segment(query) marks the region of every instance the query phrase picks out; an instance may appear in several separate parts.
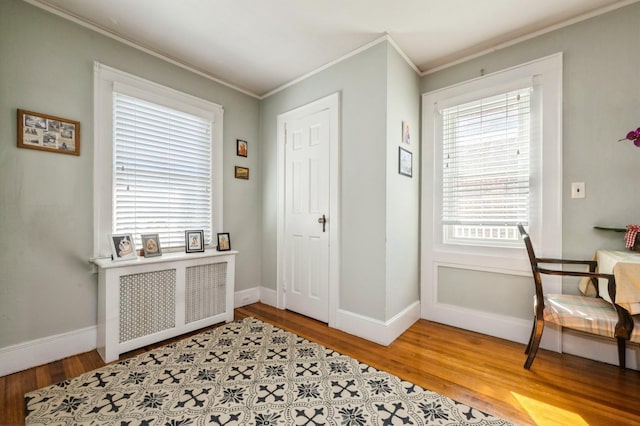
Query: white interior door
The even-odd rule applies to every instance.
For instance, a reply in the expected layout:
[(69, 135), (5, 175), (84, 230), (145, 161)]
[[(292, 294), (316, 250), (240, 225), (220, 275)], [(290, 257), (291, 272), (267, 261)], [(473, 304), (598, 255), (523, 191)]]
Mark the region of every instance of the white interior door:
[(285, 236), (284, 272), (286, 308), (324, 322), (329, 321), (329, 251), (331, 219), (330, 214), (330, 109), (324, 109), (296, 117), (290, 117), (285, 123)]

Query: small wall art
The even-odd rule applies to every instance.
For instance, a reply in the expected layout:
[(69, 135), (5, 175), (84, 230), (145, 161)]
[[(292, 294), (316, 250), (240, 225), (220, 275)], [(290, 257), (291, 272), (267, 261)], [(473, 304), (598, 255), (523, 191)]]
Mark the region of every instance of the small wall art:
[(246, 141), (238, 139), (236, 141), (236, 150), (237, 156), (243, 157), (247, 157), (248, 155), (248, 145), (247, 141)]
[(402, 123), (402, 142), (406, 144), (410, 144), (410, 127), (408, 122), (404, 121)]
[(18, 123), (17, 132), (17, 146), (21, 148), (40, 150), (72, 155), (80, 156), (80, 122), (21, 109), (17, 109), (17, 116)]
[(399, 146), (399, 174), (410, 177), (412, 177), (412, 153), (409, 151)]
[(136, 259), (137, 255), (133, 238), (131, 234), (112, 234), (110, 238), (112, 253), (112, 258), (114, 261), (118, 261), (130, 259)]
[(204, 252), (204, 234), (203, 230), (186, 230), (185, 233), (185, 249), (187, 253), (196, 252)]
[(149, 257), (160, 256), (162, 253), (160, 245), (160, 242), (158, 234), (145, 234), (141, 235), (144, 257)]
[(220, 251), (227, 251), (231, 250), (230, 236), (229, 233), (218, 233), (217, 236), (218, 241), (217, 250)]
[(235, 166), (235, 178), (248, 180), (249, 178), (249, 169), (245, 167), (237, 166)]

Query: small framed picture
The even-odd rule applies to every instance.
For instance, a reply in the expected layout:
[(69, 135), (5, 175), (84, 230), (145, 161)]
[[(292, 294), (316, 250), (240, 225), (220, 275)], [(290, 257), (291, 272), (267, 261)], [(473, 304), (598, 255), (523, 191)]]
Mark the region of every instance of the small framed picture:
[(402, 123), (402, 142), (406, 144), (410, 144), (410, 127), (408, 122), (404, 121)]
[(25, 148), (80, 156), (80, 122), (21, 109), (17, 109), (17, 146), (20, 148)]
[(227, 251), (231, 250), (231, 246), (229, 233), (218, 233), (217, 236), (218, 243), (217, 248), (218, 251)]
[(131, 234), (112, 234), (110, 239), (112, 252), (112, 258), (114, 261), (118, 261), (130, 259), (136, 259), (137, 255), (134, 242)]
[(196, 252), (204, 252), (204, 234), (203, 230), (186, 230), (185, 233), (185, 249), (187, 253)]
[(141, 235), (144, 257), (150, 257), (159, 256), (162, 254), (160, 244), (159, 238), (158, 234), (145, 234)]
[(249, 169), (245, 167), (235, 166), (235, 178), (248, 180), (249, 178)]
[(247, 157), (248, 155), (248, 145), (247, 141), (246, 141), (238, 139), (237, 138), (236, 143), (237, 156), (243, 157)]
[(409, 151), (399, 146), (399, 174), (410, 177), (412, 177), (412, 153)]

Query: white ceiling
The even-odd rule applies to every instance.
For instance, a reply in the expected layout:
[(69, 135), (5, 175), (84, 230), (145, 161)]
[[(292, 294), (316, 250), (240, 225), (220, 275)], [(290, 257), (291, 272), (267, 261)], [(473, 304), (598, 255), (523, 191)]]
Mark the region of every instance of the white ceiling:
[(422, 74), (446, 65), (548, 30), (606, 12), (639, 0), (294, 0), (25, 0), (31, 3), (137, 46), (258, 97), (265, 95), (330, 63), (368, 44), (388, 35)]

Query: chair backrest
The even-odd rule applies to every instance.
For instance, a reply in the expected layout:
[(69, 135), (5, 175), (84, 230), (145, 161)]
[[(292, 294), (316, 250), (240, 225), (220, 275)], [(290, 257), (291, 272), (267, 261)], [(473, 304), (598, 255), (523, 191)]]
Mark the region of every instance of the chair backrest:
[(539, 270), (537, 257), (536, 257), (531, 240), (523, 225), (519, 223), (517, 226), (520, 233), (524, 242), (529, 258), (534, 280), (536, 299), (537, 299), (536, 308), (540, 310), (540, 314), (544, 308), (544, 297), (542, 285), (541, 276)]

